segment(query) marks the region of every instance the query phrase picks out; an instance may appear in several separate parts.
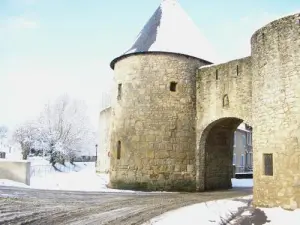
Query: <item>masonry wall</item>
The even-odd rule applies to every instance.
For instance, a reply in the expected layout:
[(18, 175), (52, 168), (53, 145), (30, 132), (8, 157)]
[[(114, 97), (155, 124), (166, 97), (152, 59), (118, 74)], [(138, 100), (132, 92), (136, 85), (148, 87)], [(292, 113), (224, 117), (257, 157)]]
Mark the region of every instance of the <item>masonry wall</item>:
[[(250, 57), (234, 60), (226, 63), (210, 66), (201, 67), (198, 72), (197, 81), (197, 122), (200, 127), (206, 126), (217, 119), (228, 117), (235, 117), (247, 121), (251, 121), (252, 101), (252, 61)], [(227, 102), (226, 99), (228, 99), (228, 104), (223, 105), (223, 101)]]
[[(253, 111), (254, 131), (253, 135), (254, 167), (254, 205), (273, 207), (274, 206), (282, 206), (285, 208), (300, 208), (300, 146), (299, 142), (300, 134), (300, 32), (300, 14), (296, 14), (273, 22), (262, 28), (253, 35), (251, 40), (252, 46), (253, 68)], [(265, 175), (264, 153), (273, 154), (273, 175), (269, 176)]]
[[(197, 127), (196, 170), (197, 190), (209, 190), (219, 188), (226, 188), (231, 187), (231, 182), (230, 178), (232, 171), (233, 141), (233, 136), (234, 132), (241, 122), (243, 121), (251, 125), (252, 113), (252, 64), (251, 57), (248, 57), (231, 61), (227, 63), (199, 68), (197, 78)], [(208, 159), (219, 159), (214, 161)]]
[[(110, 175), (112, 187), (155, 190), (195, 190), (195, 158), (196, 138), (195, 127), (196, 105), (196, 70), (205, 63), (194, 58), (181, 55), (157, 53), (147, 53), (149, 54), (132, 55), (117, 62), (115, 66), (115, 85), (113, 101), (111, 140), (111, 168)], [(175, 93), (170, 91), (170, 82), (177, 82)], [(117, 159), (117, 142), (121, 142), (120, 159)], [(121, 99), (117, 100), (118, 86), (122, 83)]]
[(109, 172), (110, 164), (110, 159), (109, 155), (110, 149), (110, 135), (111, 115), (111, 107), (108, 107), (100, 112), (99, 119), (99, 142), (98, 147), (97, 168), (97, 172), (103, 173), (107, 173)]
[[(111, 187), (138, 188), (153, 190), (211, 190), (231, 187), (230, 177), (232, 172), (233, 133), (242, 121), (253, 127), (254, 195), (254, 205), (271, 207), (280, 206), (290, 209), (300, 208), (300, 97), (300, 13), (274, 21), (259, 30), (251, 37), (251, 56), (222, 64), (201, 67), (204, 63), (199, 60), (180, 55), (155, 53), (133, 55), (120, 59), (115, 66), (115, 94), (112, 111), (111, 144)], [(169, 84), (173, 81), (178, 82), (177, 92), (170, 92)], [(117, 101), (117, 88), (122, 83), (122, 98)], [(265, 163), (264, 154), (272, 155), (272, 163)], [(120, 140), (120, 159), (117, 159), (117, 144)], [(267, 166), (273, 174), (266, 175)]]
[(30, 162), (25, 161), (21, 160), (17, 161), (7, 160), (2, 160), (1, 158), (0, 163), (0, 179), (6, 179), (14, 181), (23, 183), (29, 185), (30, 185)]

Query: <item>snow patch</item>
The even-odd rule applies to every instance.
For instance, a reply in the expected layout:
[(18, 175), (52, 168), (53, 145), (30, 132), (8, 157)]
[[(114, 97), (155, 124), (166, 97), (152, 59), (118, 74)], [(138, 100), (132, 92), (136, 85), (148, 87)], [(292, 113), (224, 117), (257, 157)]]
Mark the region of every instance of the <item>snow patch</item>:
[(178, 225), (187, 224), (192, 225), (221, 224), (222, 221), (227, 219), (232, 213), (236, 213), (239, 207), (243, 207), (247, 205), (247, 203), (240, 201), (236, 201), (227, 199), (229, 200), (208, 201), (210, 202), (196, 204), (192, 205), (181, 208), (165, 213), (158, 217), (154, 218), (147, 222), (142, 225), (169, 225), (167, 224)]
[(232, 181), (232, 187), (253, 187), (253, 179), (237, 179), (233, 178)]
[(26, 188), (52, 190), (80, 191), (93, 192), (123, 192), (132, 193), (137, 191), (125, 190), (121, 190), (106, 188), (109, 181), (109, 174), (97, 174), (95, 171), (95, 162), (89, 162), (75, 163), (75, 166), (69, 163), (66, 163), (66, 166), (58, 166), (58, 168), (65, 168), (63, 169), (69, 172), (63, 172), (55, 171), (48, 161), (39, 157), (35, 157), (30, 159), (33, 164), (32, 168), (35, 168), (35, 172), (31, 171), (32, 175), (30, 181), (30, 186), (17, 182), (9, 180), (0, 180), (0, 186), (10, 186), (24, 188)]
[(300, 218), (300, 209), (299, 209), (292, 211), (285, 210), (279, 207), (275, 208), (258, 208), (261, 210), (265, 213), (268, 219), (268, 220), (272, 221), (268, 224), (277, 225), (289, 224), (294, 225), (299, 224)]
[[(240, 207), (247, 207), (248, 202), (236, 200), (251, 200), (253, 197), (253, 195), (249, 195), (244, 197), (229, 199), (215, 201), (211, 201), (204, 203), (196, 204), (180, 208), (176, 210), (170, 211), (152, 219), (142, 225), (170, 225), (168, 224), (177, 225), (187, 224), (192, 225), (200, 225), (223, 224), (222, 222), (226, 221), (231, 219), (231, 216), (238, 212)], [(292, 211), (285, 210), (279, 207), (277, 208), (257, 208), (264, 212), (267, 218), (268, 224), (276, 225), (280, 225), (285, 224), (288, 220), (288, 224), (294, 225), (299, 224), (300, 214), (300, 209)], [(247, 209), (241, 214), (243, 218), (247, 217), (252, 217), (252, 213)], [(226, 224), (236, 224), (234, 219)]]
[(29, 186), (25, 184), (19, 182), (11, 181), (13, 180), (4, 179), (0, 179), (0, 186), (11, 186), (25, 188), (29, 188)]

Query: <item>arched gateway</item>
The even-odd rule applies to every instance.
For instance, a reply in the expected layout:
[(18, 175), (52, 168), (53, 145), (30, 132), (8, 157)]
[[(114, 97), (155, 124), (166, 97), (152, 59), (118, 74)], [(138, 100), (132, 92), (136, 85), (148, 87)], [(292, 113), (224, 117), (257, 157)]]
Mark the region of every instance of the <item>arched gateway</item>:
[(115, 73), (115, 84), (112, 108), (110, 134), (110, 186), (117, 188), (131, 188), (147, 190), (168, 190), (201, 191), (231, 187), (230, 177), (231, 173), (233, 132), (243, 120), (253, 127), (254, 177), (254, 204), (260, 206), (281, 206), (287, 208), (300, 208), (300, 38), (300, 13), (274, 21), (259, 30), (251, 38), (251, 56), (221, 64), (211, 65), (215, 58), (208, 44), (198, 31), (192, 22), (175, 0), (164, 0), (140, 33), (135, 43), (126, 53), (112, 61), (111, 65)]

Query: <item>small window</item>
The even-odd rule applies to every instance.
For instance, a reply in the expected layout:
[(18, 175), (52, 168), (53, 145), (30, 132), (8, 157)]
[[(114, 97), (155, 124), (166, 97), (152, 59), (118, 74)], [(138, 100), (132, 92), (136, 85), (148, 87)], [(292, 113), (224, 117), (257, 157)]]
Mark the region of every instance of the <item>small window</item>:
[(248, 146), (252, 146), (252, 133), (251, 132), (247, 132), (247, 144)]
[(216, 70), (216, 79), (217, 81), (219, 77), (218, 76), (218, 70)]
[(273, 154), (263, 154), (264, 166), (264, 175), (269, 176), (273, 176)]
[(236, 153), (234, 153), (233, 156), (233, 165), (237, 164), (236, 163)]
[(118, 141), (117, 144), (117, 159), (120, 159), (121, 157), (121, 141)]
[(246, 140), (246, 135), (244, 132), (242, 135), (242, 143), (245, 149), (247, 141)]
[(240, 166), (243, 167), (244, 165), (244, 154), (242, 154), (241, 157)]
[(236, 147), (236, 134), (237, 136), (236, 132), (235, 130), (234, 135), (233, 147)]
[(122, 90), (122, 84), (118, 84), (118, 94), (117, 99), (120, 100), (121, 100)]
[(237, 64), (236, 69), (236, 73), (238, 77), (239, 74), (239, 66)]
[(170, 82), (170, 91), (175, 92), (176, 92), (177, 83), (175, 82)]

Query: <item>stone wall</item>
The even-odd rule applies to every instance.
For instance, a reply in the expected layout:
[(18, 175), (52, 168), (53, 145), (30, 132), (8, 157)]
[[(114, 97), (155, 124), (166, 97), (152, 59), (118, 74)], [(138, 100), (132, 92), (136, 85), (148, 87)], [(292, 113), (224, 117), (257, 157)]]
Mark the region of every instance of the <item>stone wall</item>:
[[(196, 102), (196, 70), (205, 63), (198, 59), (181, 55), (156, 53), (147, 53), (149, 54), (132, 55), (117, 62), (115, 66), (115, 95), (112, 100), (113, 108), (112, 114), (111, 147), (112, 152), (110, 177), (112, 187), (133, 188), (139, 188), (151, 190), (195, 190), (195, 161), (196, 135), (195, 130)], [(170, 82), (177, 82), (176, 92), (170, 91)], [(117, 144), (120, 140), (120, 159), (117, 159)], [(122, 84), (121, 96), (118, 101), (118, 84)]]
[(99, 142), (98, 147), (97, 164), (96, 171), (102, 173), (106, 173), (109, 171), (110, 165), (110, 159), (109, 155), (110, 149), (110, 134), (111, 114), (111, 107), (108, 107), (100, 112), (99, 119)]
[[(252, 56), (217, 65), (205, 66), (203, 61), (182, 55), (159, 53), (136, 54), (124, 57), (115, 64), (115, 95), (113, 99), (111, 137), (111, 186), (119, 188), (137, 188), (152, 190), (197, 190), (201, 191), (231, 187), (230, 177), (232, 172), (233, 133), (242, 121), (253, 127), (254, 194), (254, 205), (271, 207), (276, 206), (292, 209), (300, 207), (300, 85), (300, 13), (274, 21), (259, 30), (251, 37)], [(170, 82), (177, 82), (176, 92), (170, 91)], [(268, 164), (264, 161), (265, 154), (271, 154), (273, 158)], [(122, 94), (117, 97), (119, 88)], [(268, 170), (270, 175), (264, 173)]]
[(233, 133), (241, 122), (244, 121), (250, 125), (252, 124), (251, 118), (252, 108), (252, 76), (251, 57), (240, 59), (217, 65), (205, 66), (199, 69), (197, 76), (197, 143), (196, 154), (197, 190), (209, 190), (219, 188), (226, 188), (231, 187), (231, 183), (230, 178), (232, 171), (233, 137)]
[[(252, 46), (253, 68), (253, 113), (254, 131), (253, 135), (254, 157), (254, 204), (261, 206), (282, 206), (286, 208), (300, 208), (300, 146), (299, 142), (300, 136), (300, 35), (300, 14), (296, 14), (273, 22), (262, 28), (253, 35), (251, 40)], [(273, 154), (273, 176), (266, 176), (264, 172), (264, 153)]]
[(17, 161), (3, 160), (2, 158), (0, 161), (0, 179), (6, 179), (14, 181), (23, 183), (29, 185), (30, 185), (30, 162), (21, 160)]
[(197, 124), (201, 127), (205, 127), (212, 122), (221, 118), (230, 117), (239, 118), (251, 123), (252, 99), (252, 61), (250, 57), (240, 59), (221, 64), (201, 67), (198, 72), (197, 77)]

